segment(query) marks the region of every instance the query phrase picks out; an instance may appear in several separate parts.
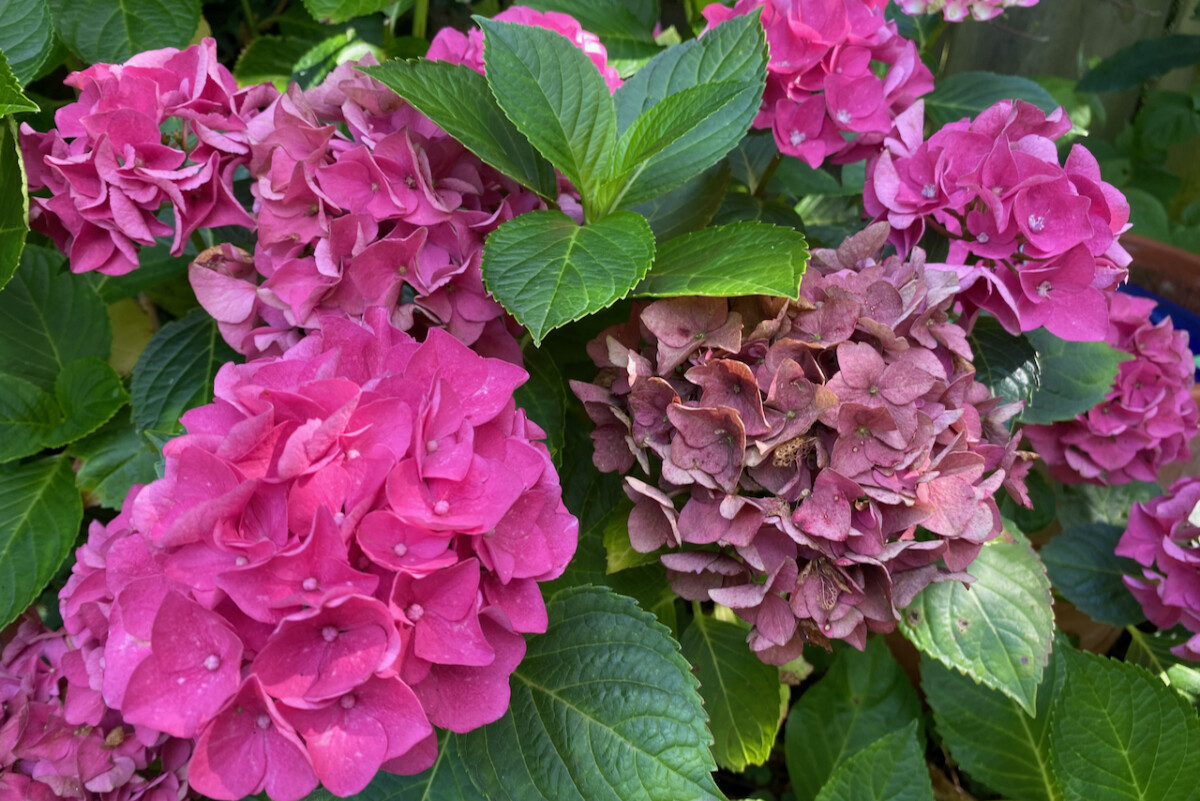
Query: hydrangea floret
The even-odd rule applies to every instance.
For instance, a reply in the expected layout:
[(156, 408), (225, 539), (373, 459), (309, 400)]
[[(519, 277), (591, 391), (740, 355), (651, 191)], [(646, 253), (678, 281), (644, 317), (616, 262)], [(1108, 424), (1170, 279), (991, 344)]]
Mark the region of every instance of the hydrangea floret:
[(602, 471), (628, 472), (636, 461), (646, 477), (626, 476), (625, 491), (635, 504), (628, 521), (632, 548), (643, 553), (666, 549), (661, 556), (677, 592), (686, 599), (716, 601), (753, 623), (749, 645), (765, 661), (782, 665), (800, 654), (804, 643), (842, 639), (863, 648), (867, 631), (892, 631), (902, 608), (930, 581), (960, 580), (982, 545), (1002, 531), (994, 495), (1001, 486), (1027, 504), (1023, 479), (1031, 464), (1003, 423), (1019, 409), (996, 398), (975, 378), (967, 335), (948, 315), (959, 284), (951, 272), (926, 270), (919, 250), (908, 260), (878, 257), (891, 231), (878, 222), (834, 250), (815, 250), (798, 300), (688, 298), (661, 300), (636, 309), (630, 322), (606, 331), (588, 347), (600, 371), (595, 383), (572, 383), (594, 423), (595, 465)]
[(960, 22), (970, 18), (982, 21), (993, 19), (1011, 7), (1031, 7), (1037, 5), (1038, 0), (898, 0), (898, 4), (906, 14), (932, 14), (941, 13), (947, 22)]
[[(253, 228), (254, 221), (233, 195), (233, 173), (251, 160), (249, 125), (278, 93), (268, 84), (238, 90), (231, 73), (217, 61), (215, 40), (209, 39), (184, 51), (168, 48), (137, 54), (122, 65), (97, 64), (68, 76), (64, 83), (79, 90), (79, 98), (55, 113), (56, 129), (41, 134), (22, 124), (21, 145), (31, 194), (29, 219), (34, 229), (50, 237), (68, 258), (73, 272), (99, 271), (113, 276), (136, 269), (140, 246), (154, 245), (156, 237), (172, 236), (171, 254), (179, 257), (196, 229), (232, 225)], [(169, 204), (173, 225), (161, 220), (159, 211)]]
[(72, 690), (118, 712), (144, 736), (168, 735), (196, 742), (186, 773), (194, 790), (213, 799), (239, 799), (265, 790), (274, 801), (302, 799), (319, 783), (340, 797), (360, 792), (380, 769), (416, 774), (436, 758), (435, 726), (463, 733), (500, 717), (508, 706), (510, 674), (524, 655), (524, 633), (545, 631), (547, 620), (538, 582), (560, 575), (575, 550), (578, 523), (563, 507), (558, 480), (538, 427), (513, 405), (512, 391), (528, 376), (504, 360), (482, 357), (439, 329), (420, 344), (388, 323), (386, 310), (373, 309), (364, 324), (332, 317), (281, 356), (223, 366), (216, 379), (216, 401), (183, 415), (187, 433), (164, 446), (165, 477), (131, 492), (120, 515), (107, 526), (94, 524), (61, 597), (64, 620), (81, 667), (68, 675)]
[(1124, 583), (1141, 604), (1147, 620), (1165, 630), (1180, 624), (1194, 636), (1171, 650), (1182, 659), (1200, 661), (1200, 477), (1185, 477), (1172, 484), (1165, 495), (1132, 506), (1127, 527), (1116, 548), (1117, 555), (1134, 559), (1144, 568), (1141, 576), (1124, 576)]
[(919, 97), (933, 90), (933, 75), (920, 60), (916, 44), (898, 35), (896, 24), (884, 18), (885, 0), (799, 0), (785, 3), (774, 0), (739, 0), (731, 8), (711, 3), (702, 10), (710, 29), (731, 17), (745, 15), (761, 8), (770, 54), (764, 100), (753, 127), (772, 130), (780, 153), (801, 158), (814, 169), (827, 160), (837, 163), (855, 162), (877, 152), (897, 120)]
[(1109, 330), (1106, 294), (1125, 278), (1130, 259), (1117, 237), (1128, 228), (1129, 206), (1123, 195), (1102, 179), (1097, 161), (1082, 145), (1074, 145), (1064, 165), (1059, 164), (1055, 141), (1070, 130), (1071, 124), (1061, 107), (1049, 115), (1025, 101), (1001, 101), (974, 118), (945, 125), (927, 140), (922, 139), (923, 104), (916, 104), (897, 125), (897, 134), (888, 139), (885, 151), (868, 165), (864, 201), (867, 213), (888, 221), (894, 229), (893, 242), (903, 252), (919, 242), (928, 227), (951, 240), (945, 265), (929, 265), (958, 273), (962, 289), (959, 299), (968, 322), (979, 309), (992, 313), (1011, 334), (1043, 327), (1068, 341), (1103, 341)]
[(1190, 458), (1189, 442), (1200, 430), (1200, 410), (1191, 394), (1195, 381), (1195, 366), (1186, 331), (1176, 331), (1170, 317), (1163, 317), (1156, 325), (1152, 320), (1156, 302), (1116, 292), (1110, 296), (1110, 326), (1107, 344), (1133, 357), (1123, 362), (1105, 401), (1073, 419), (1048, 425), (1025, 426), (1023, 430), (1047, 465), (1053, 478), (1064, 483), (1122, 484), (1134, 481), (1154, 482), (1162, 466)]
[(186, 769), (191, 743), (127, 724), (89, 689), (81, 652), (72, 648), (64, 631), (49, 631), (34, 614), (29, 612), (0, 635), (0, 801), (55, 801), (64, 797), (92, 801), (177, 801), (187, 793)]

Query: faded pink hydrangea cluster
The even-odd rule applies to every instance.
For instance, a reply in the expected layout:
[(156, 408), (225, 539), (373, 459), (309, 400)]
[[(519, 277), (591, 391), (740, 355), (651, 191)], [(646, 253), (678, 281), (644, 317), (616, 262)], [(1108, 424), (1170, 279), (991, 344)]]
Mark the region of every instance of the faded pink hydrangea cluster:
[[(178, 801), (187, 794), (186, 767), (191, 744), (144, 728), (127, 725), (86, 688), (86, 676), (79, 652), (72, 650), (63, 631), (49, 631), (32, 612), (22, 617), (0, 636), (0, 801), (56, 801), (62, 797), (87, 801)], [(82, 690), (74, 684), (83, 678)]]
[(1144, 503), (1135, 503), (1131, 510), (1128, 525), (1116, 548), (1117, 555), (1135, 559), (1144, 569), (1141, 577), (1126, 576), (1123, 581), (1141, 604), (1147, 619), (1159, 628), (1168, 629), (1180, 624), (1195, 636), (1172, 650), (1178, 657), (1200, 662), (1200, 478), (1185, 477), (1172, 484), (1165, 495)]
[(509, 677), (525, 652), (523, 633), (544, 631), (548, 622), (538, 582), (560, 575), (575, 550), (578, 525), (562, 504), (558, 479), (537, 427), (513, 404), (513, 391), (528, 376), (506, 361), (482, 357), (441, 330), (431, 330), (421, 345), (388, 323), (386, 310), (374, 309), (363, 324), (333, 316), (281, 357), (222, 367), (216, 379), (215, 403), (189, 411), (181, 418), (188, 432), (164, 446), (165, 478), (132, 491), (121, 514), (107, 526), (94, 525), (61, 596), (63, 616), (80, 666), (67, 673), (71, 690), (119, 712), (137, 730), (196, 741), (186, 773), (192, 789), (214, 799), (237, 799), (264, 791), (275, 801), (295, 801), (320, 784), (341, 797), (359, 792), (380, 769), (413, 774), (431, 765), (437, 752), (434, 725), (462, 733), (499, 718), (509, 705)]
[(486, 165), (392, 91), (347, 63), (336, 68), (321, 85), (304, 93), (295, 84), (249, 125), (251, 161), (258, 239), (253, 256), (226, 245), (201, 254), (188, 273), (198, 300), (218, 322), (224, 338), (234, 349), (249, 356), (278, 355), (331, 314), (360, 318), (371, 307), (390, 309), (393, 323), (417, 334), (426, 327), (441, 327), (484, 352), (519, 361), (519, 349), (507, 329), (503, 309), (485, 292), (479, 267), (485, 235), (509, 217), (543, 205), (540, 199)]
[(827, 160), (842, 164), (861, 160), (877, 152), (899, 116), (921, 96), (933, 90), (933, 76), (920, 59), (916, 44), (899, 36), (896, 25), (884, 17), (885, 0), (738, 0), (731, 9), (714, 2), (702, 10), (710, 28), (732, 17), (748, 14), (760, 8), (770, 53), (764, 102), (752, 126), (772, 129), (780, 153), (801, 158), (814, 169)]
[(922, 141), (923, 104), (916, 105), (898, 124), (883, 153), (868, 165), (864, 201), (867, 213), (888, 221), (894, 229), (893, 242), (903, 251), (918, 243), (928, 226), (951, 241), (946, 265), (936, 265), (957, 272), (963, 291), (958, 297), (968, 318), (979, 310), (989, 311), (1011, 334), (1043, 327), (1068, 341), (1103, 341), (1109, 330), (1107, 295), (1125, 278), (1130, 259), (1117, 237), (1128, 228), (1129, 206), (1121, 192), (1102, 180), (1098, 161), (1081, 145), (1074, 145), (1064, 165), (1060, 165), (1054, 141), (1070, 130), (1071, 124), (1061, 108), (1049, 115), (1024, 101), (1001, 101), (974, 118), (949, 124)]
[(588, 346), (600, 372), (594, 384), (572, 383), (594, 424), (595, 462), (599, 470), (628, 472), (636, 461), (647, 478), (625, 477), (626, 494), (636, 503), (628, 521), (632, 545), (638, 552), (668, 551), (660, 557), (681, 597), (722, 603), (753, 624), (749, 645), (765, 661), (782, 665), (799, 654), (804, 643), (843, 639), (863, 648), (867, 631), (890, 631), (913, 596), (931, 581), (960, 580), (984, 543), (1001, 532), (1001, 520), (993, 495), (1002, 485), (1027, 504), (1023, 479), (1031, 464), (1003, 425), (1019, 408), (1002, 402), (976, 381), (966, 334), (947, 314), (959, 285), (953, 273), (925, 270), (919, 250), (909, 260), (877, 258), (890, 230), (878, 222), (832, 251), (816, 250), (798, 300), (683, 298), (658, 301), (639, 309), (628, 323), (608, 330)]
[[(55, 112), (56, 129), (42, 134), (22, 125), (21, 146), (31, 192), (48, 192), (31, 197), (30, 220), (34, 229), (53, 238), (60, 250), (68, 255), (73, 272), (98, 271), (115, 276), (137, 268), (139, 246), (154, 245), (156, 237), (173, 236), (171, 254), (179, 256), (193, 231), (232, 224), (252, 228), (255, 222), (232, 195), (233, 172), (251, 158), (248, 126), (277, 93), (269, 84), (238, 90), (230, 72), (217, 61), (215, 40), (210, 39), (182, 51), (170, 48), (139, 53), (123, 65), (97, 64), (67, 77), (66, 84), (81, 91), (78, 99)], [(174, 224), (159, 219), (160, 209), (169, 203)]]
[(1195, 366), (1186, 331), (1176, 331), (1169, 317), (1156, 324), (1150, 321), (1156, 302), (1115, 292), (1110, 298), (1110, 325), (1107, 344), (1133, 357), (1122, 363), (1107, 400), (1072, 420), (1039, 426), (1025, 426), (1023, 430), (1049, 467), (1052, 477), (1061, 482), (1112, 485), (1135, 481), (1154, 482), (1161, 466), (1190, 458), (1189, 442), (1199, 431), (1200, 411), (1190, 392), (1195, 383)]
[[(491, 18), (495, 20), (544, 28), (557, 32), (570, 40), (592, 60), (602, 75), (610, 91), (614, 91), (621, 86), (622, 80), (615, 68), (608, 64), (607, 50), (596, 35), (583, 29), (573, 17), (564, 13), (552, 11), (543, 12), (519, 5), (508, 8)], [(425, 57), (433, 60), (464, 64), (483, 75), (485, 66), (483, 58), (484, 40), (482, 31), (477, 28), (465, 33), (449, 28), (443, 28), (435, 36)]]
[(981, 21), (993, 19), (1010, 7), (1031, 7), (1037, 5), (1038, 0), (898, 0), (898, 4), (906, 14), (930, 14), (941, 13), (948, 22), (959, 22), (971, 17)]

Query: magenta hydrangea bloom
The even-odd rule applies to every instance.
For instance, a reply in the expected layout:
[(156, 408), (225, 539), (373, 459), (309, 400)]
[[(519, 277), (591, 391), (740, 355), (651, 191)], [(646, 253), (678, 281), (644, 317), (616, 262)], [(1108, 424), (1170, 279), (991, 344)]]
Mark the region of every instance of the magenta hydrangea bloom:
[(982, 21), (992, 19), (1000, 15), (1005, 9), (1013, 7), (1031, 7), (1037, 5), (1038, 0), (898, 0), (899, 5), (906, 14), (930, 14), (941, 13), (948, 22), (959, 22), (971, 18)]
[[(181, 51), (170, 47), (138, 54), (122, 65), (97, 64), (67, 77), (66, 84), (81, 91), (78, 99), (55, 112), (56, 128), (44, 134), (22, 125), (21, 146), (31, 192), (49, 192), (31, 197), (30, 219), (33, 228), (51, 237), (69, 258), (73, 272), (99, 271), (113, 276), (137, 268), (139, 246), (154, 245), (156, 237), (173, 236), (171, 254), (179, 256), (192, 233), (199, 228), (236, 225), (252, 228), (255, 223), (233, 196), (233, 172), (250, 161), (249, 124), (277, 94), (269, 84), (238, 90), (231, 73), (217, 61), (214, 39)], [(159, 210), (169, 203), (174, 225), (159, 220)]]
[(463, 732), (499, 718), (508, 706), (509, 676), (524, 654), (524, 633), (545, 631), (547, 619), (538, 583), (560, 575), (575, 550), (578, 525), (562, 504), (558, 478), (538, 429), (513, 403), (513, 392), (528, 376), (509, 362), (480, 356), (442, 330), (432, 330), (421, 344), (391, 325), (383, 308), (368, 310), (364, 324), (332, 316), (281, 356), (224, 366), (217, 375), (214, 403), (185, 413), (186, 434), (165, 445), (165, 477), (131, 492), (120, 515), (107, 526), (94, 525), (61, 598), (63, 615), (80, 667), (72, 679), (142, 732), (196, 740), (188, 776), (196, 790), (215, 799), (236, 799), (265, 790), (275, 801), (299, 800), (319, 782), (339, 796), (357, 794), (380, 769), (409, 773), (422, 771), (436, 756), (435, 726)]
[(1154, 482), (1161, 466), (1190, 458), (1189, 442), (1200, 429), (1200, 411), (1190, 392), (1195, 384), (1194, 361), (1186, 332), (1175, 330), (1169, 317), (1154, 325), (1150, 317), (1156, 305), (1153, 301), (1116, 292), (1110, 296), (1110, 325), (1107, 344), (1134, 357), (1122, 363), (1106, 400), (1073, 420), (1038, 426), (1025, 426), (1023, 430), (1049, 467), (1052, 476), (1060, 482), (1111, 485), (1135, 481)]
[(1121, 192), (1102, 180), (1098, 162), (1083, 146), (1074, 145), (1064, 165), (1059, 164), (1055, 141), (1072, 127), (1061, 107), (1050, 115), (1023, 101), (1001, 101), (974, 119), (950, 123), (922, 142), (923, 104), (917, 104), (898, 124), (897, 136), (889, 138), (884, 153), (868, 164), (864, 201), (868, 213), (893, 225), (893, 243), (904, 252), (918, 242), (928, 226), (951, 240), (947, 264), (929, 266), (957, 272), (963, 290), (958, 299), (968, 320), (979, 310), (989, 311), (1011, 334), (1043, 327), (1068, 341), (1104, 341), (1109, 329), (1106, 295), (1125, 278), (1130, 259), (1117, 237), (1128, 228), (1129, 206)]
[(80, 651), (73, 650), (64, 631), (49, 631), (34, 615), (28, 613), (0, 635), (0, 801), (55, 801), (64, 797), (86, 801), (177, 801), (188, 794), (186, 763), (192, 747), (188, 742), (128, 725), (117, 713), (105, 707), (90, 687)]
[(815, 168), (828, 159), (838, 164), (859, 161), (878, 151), (898, 118), (921, 96), (933, 90), (933, 76), (921, 61), (915, 44), (899, 36), (896, 25), (884, 17), (885, 0), (739, 0), (730, 8), (711, 3), (702, 10), (710, 28), (732, 17), (748, 14), (760, 8), (770, 53), (765, 94), (760, 111), (753, 124), (755, 128), (771, 129), (780, 152), (800, 158)]
[(1172, 484), (1165, 495), (1144, 503), (1135, 503), (1131, 510), (1128, 525), (1116, 548), (1117, 554), (1137, 561), (1144, 568), (1140, 577), (1125, 576), (1125, 584), (1141, 604), (1147, 619), (1156, 626), (1167, 629), (1180, 624), (1194, 635), (1172, 652), (1184, 659), (1200, 662), (1200, 478), (1185, 477)]
[(876, 223), (835, 250), (816, 250), (798, 300), (691, 298), (664, 299), (637, 309), (629, 323), (606, 330), (588, 349), (601, 371), (594, 383), (571, 384), (594, 423), (595, 463), (602, 471), (629, 472), (636, 462), (655, 482), (627, 475), (625, 489), (634, 504), (628, 523), (632, 546), (641, 553), (659, 551), (676, 590), (683, 598), (720, 602), (753, 624), (748, 644), (763, 660), (781, 665), (799, 654), (804, 643), (843, 639), (862, 648), (868, 631), (891, 631), (914, 594), (932, 581), (961, 580), (982, 545), (1002, 530), (994, 494), (1003, 484), (1021, 503), (1028, 503), (1023, 482), (1031, 463), (1003, 424), (1019, 409), (994, 397), (975, 379), (966, 334), (947, 314), (959, 285), (953, 273), (925, 270), (919, 250), (910, 260), (877, 258), (890, 233), (887, 224)]
[[(588, 56), (597, 67), (611, 92), (620, 87), (623, 81), (615, 68), (608, 64), (607, 50), (596, 35), (583, 29), (575, 18), (565, 13), (554, 11), (543, 12), (523, 6), (515, 5), (495, 15), (494, 20), (545, 28), (560, 34), (567, 38)], [(440, 29), (431, 42), (426, 57), (432, 60), (464, 64), (483, 75), (485, 65), (483, 59), (484, 39), (482, 31), (475, 28), (466, 33), (448, 27)]]

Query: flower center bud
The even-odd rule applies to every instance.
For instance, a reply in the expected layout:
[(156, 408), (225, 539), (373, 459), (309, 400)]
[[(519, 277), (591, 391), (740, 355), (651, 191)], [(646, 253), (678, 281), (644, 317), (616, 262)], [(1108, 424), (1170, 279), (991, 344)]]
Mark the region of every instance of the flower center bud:
[(341, 697), (340, 702), (340, 706), (344, 709), (352, 709), (356, 704), (356, 700), (353, 694), (348, 694)]
[(439, 445), (437, 440), (431, 439), (426, 442), (426, 449), (428, 453), (434, 453), (438, 451)]
[(1028, 225), (1031, 230), (1035, 232), (1041, 232), (1045, 226), (1045, 220), (1044, 216), (1033, 215), (1031, 214), (1028, 219)]
[(984, 244), (988, 243), (990, 238), (986, 233), (979, 233), (976, 237), (977, 242)]
[(868, 394), (872, 396), (877, 396), (880, 392), (880, 388), (876, 385), (872, 385), (868, 390)]
[(317, 590), (319, 586), (318, 578), (313, 577), (307, 577), (302, 583), (303, 590), (307, 592), (313, 592)]
[(321, 631), (321, 635), (326, 642), (331, 642), (336, 639), (339, 633), (336, 627), (332, 626), (324, 626)]
[(933, 199), (936, 195), (936, 186), (932, 184), (925, 184), (922, 189), (921, 193), (924, 199)]
[(405, 611), (405, 615), (411, 622), (416, 623), (424, 616), (424, 608), (419, 603), (412, 603)]
[(247, 557), (243, 556), (238, 556), (235, 560), (235, 565), (242, 566), (246, 565), (249, 561)]
[(837, 111), (836, 116), (837, 121), (843, 124), (848, 124), (852, 118), (850, 111), (846, 109), (841, 109)]
[(1037, 294), (1042, 297), (1048, 297), (1051, 287), (1051, 283), (1047, 281), (1043, 281), (1037, 288)]
[(444, 499), (436, 502), (433, 510), (436, 515), (443, 516), (449, 512), (449, 503)]
[(221, 658), (216, 654), (211, 654), (205, 658), (203, 665), (209, 672), (214, 672), (220, 668), (221, 664)]
[(269, 715), (265, 714), (260, 714), (256, 719), (256, 723), (259, 728), (265, 730), (271, 727), (271, 720)]
[(807, 135), (799, 130), (793, 130), (790, 135), (790, 142), (792, 146), (797, 147), (804, 143), (807, 139)]
[(399, 557), (402, 557), (406, 555), (409, 549), (405, 543), (398, 543), (393, 546), (392, 550), (395, 555)]

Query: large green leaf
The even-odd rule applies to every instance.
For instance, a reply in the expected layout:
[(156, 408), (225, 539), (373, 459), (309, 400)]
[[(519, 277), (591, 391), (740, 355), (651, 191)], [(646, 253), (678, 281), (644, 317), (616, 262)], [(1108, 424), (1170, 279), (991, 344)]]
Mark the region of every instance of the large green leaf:
[(61, 421), (62, 413), (52, 396), (30, 382), (16, 376), (0, 373), (0, 464), (25, 457), (42, 450), (45, 438)]
[(393, 60), (379, 66), (361, 68), (365, 72), (395, 91), (487, 163), (546, 198), (554, 198), (556, 193), (554, 170), (505, 115), (493, 96), (485, 78), (464, 65), (442, 62)]
[(583, 587), (561, 591), (546, 604), (550, 623), (547, 633), (530, 638), (526, 656), (513, 675), (510, 710), (501, 720), (458, 737), (463, 758), (478, 786), (492, 801), (673, 801), (723, 798), (710, 773), (716, 768), (708, 747), (711, 742), (695, 680), (668, 631), (628, 599), (603, 589)]
[(1200, 719), (1187, 701), (1141, 667), (1068, 649), (1064, 654), (1067, 678), (1053, 713), (1051, 732), (1054, 771), (1066, 801), (1192, 801), (1200, 796), (1200, 760), (1195, 759), (1200, 747)]
[(1120, 363), (1132, 359), (1132, 355), (1116, 350), (1104, 342), (1069, 342), (1061, 339), (1042, 328), (1025, 334), (1037, 352), (1041, 378), (1020, 418), (1023, 423), (1044, 424), (1071, 419), (1104, 401), (1118, 372)]
[(188, 409), (207, 402), (211, 399), (215, 374), (221, 365), (238, 357), (221, 338), (215, 322), (204, 310), (197, 310), (162, 327), (144, 350), (133, 371), (131, 389), (133, 422), (142, 431), (171, 435), (181, 430), (177, 419)]
[(197, 252), (190, 244), (186, 246), (183, 255), (173, 257), (170, 253), (171, 245), (169, 240), (163, 239), (152, 247), (143, 248), (138, 255), (138, 266), (136, 270), (120, 276), (110, 276), (95, 272), (89, 273), (82, 277), (90, 281), (102, 300), (107, 304), (128, 298), (132, 298), (149, 289), (171, 279), (181, 279), (186, 283), (187, 266), (195, 259)]
[(723, 162), (694, 176), (681, 186), (663, 195), (635, 206), (631, 210), (644, 216), (651, 227), (657, 240), (661, 242), (702, 229), (710, 222), (722, 203), (729, 179), (730, 169)]
[(801, 695), (788, 716), (784, 736), (788, 772), (798, 801), (812, 801), (839, 767), (867, 746), (892, 732), (901, 731), (921, 717), (920, 703), (907, 675), (895, 661), (883, 640), (875, 637), (868, 639), (864, 652), (846, 648), (837, 655), (825, 676)]
[(1056, 650), (1052, 655), (1042, 683), (1038, 688), (1035, 715), (1028, 714), (1012, 699), (926, 657), (921, 662), (922, 687), (934, 714), (938, 733), (959, 767), (972, 777), (1008, 797), (1025, 801), (1061, 801), (1062, 796), (1051, 768), (1050, 739), (1051, 708), (1061, 688), (1065, 674), (1060, 651)]
[(59, 271), (62, 259), (56, 252), (29, 246), (22, 255), (20, 266), (0, 297), (0, 371), (26, 379), (48, 392), (53, 391), (57, 377), (67, 363), (82, 358), (108, 359), (111, 343), (111, 333), (105, 305), (89, 283)]
[(522, 0), (522, 5), (541, 11), (554, 11), (569, 14), (575, 18), (585, 30), (596, 34), (608, 45), (617, 42), (630, 42), (654, 44), (654, 29), (659, 20), (659, 0)]
[(1016, 99), (1032, 103), (1048, 113), (1057, 108), (1058, 104), (1048, 92), (1035, 82), (1026, 78), (983, 71), (957, 73), (938, 81), (934, 91), (924, 98), (926, 121), (936, 129), (965, 117), (973, 117), (1001, 100)]
[(324, 23), (341, 23), (355, 17), (380, 12), (393, 2), (393, 0), (303, 0), (304, 5), (315, 20)]
[(135, 484), (146, 484), (158, 478), (156, 469), (160, 456), (149, 442), (133, 425), (130, 415), (127, 411), (115, 417), (89, 437), (73, 444), (69, 450), (70, 455), (80, 463), (76, 476), (76, 484), (90, 502), (112, 510), (120, 510), (130, 488)]
[(682, 653), (692, 666), (700, 683), (700, 692), (709, 715), (709, 726), (714, 738), (713, 754), (719, 767), (741, 772), (749, 765), (764, 763), (769, 756), (788, 705), (788, 687), (781, 684), (778, 667), (765, 664), (750, 650), (746, 642), (747, 628), (702, 614), (696, 616), (684, 632), (681, 642)]
[(46, 436), (45, 445), (52, 448), (62, 447), (92, 433), (110, 420), (129, 399), (120, 377), (107, 362), (96, 358), (85, 358), (67, 362), (55, 381), (55, 397), (62, 410), (63, 422)]
[(249, 43), (239, 56), (233, 70), (233, 74), (239, 86), (247, 86), (270, 81), (279, 91), (285, 91), (291, 79), (296, 65), (310, 50), (310, 43), (302, 40), (280, 36), (259, 36)]
[(1012, 698), (1032, 715), (1037, 691), (1052, 646), (1054, 625), (1049, 583), (1044, 566), (1023, 536), (1010, 541), (1007, 534), (984, 546), (968, 570), (976, 579), (968, 587), (954, 580), (930, 585), (920, 592), (901, 616), (900, 629), (921, 651)]
[(995, 318), (989, 315), (981, 315), (973, 326), (969, 338), (976, 370), (976, 378), (998, 396), (1009, 402), (1029, 402), (1038, 386), (1041, 371), (1037, 352), (1025, 337), (1008, 333)]
[(552, 329), (606, 307), (626, 295), (646, 274), (654, 257), (655, 243), (650, 227), (641, 216), (631, 212), (618, 212), (590, 225), (580, 226), (562, 212), (547, 210), (526, 213), (504, 223), (487, 238), (482, 263), (483, 278), (489, 291), (530, 332), (536, 345)]
[(581, 191), (586, 209), (590, 208), (608, 171), (616, 136), (616, 116), (612, 99), (602, 76), (589, 58), (566, 37), (547, 29), (476, 18), (485, 33), (484, 59), (489, 66), (487, 81), (500, 107), (521, 133)]
[[(6, 199), (0, 206), (0, 289), (4, 288), (18, 267), (28, 231), (28, 197), (24, 169), (18, 147), (15, 121), (10, 118), (0, 118), (0, 195)], [(4, 55), (0, 52), (0, 69)]]
[(119, 63), (142, 51), (166, 47), (185, 48), (196, 33), (200, 20), (200, 0), (50, 0), (56, 27), (64, 42), (86, 62)]
[(1123, 575), (1140, 575), (1140, 568), (1135, 561), (1115, 555), (1115, 548), (1124, 531), (1123, 527), (1103, 522), (1065, 529), (1041, 549), (1040, 554), (1055, 590), (1092, 619), (1118, 627), (1140, 623), (1144, 618), (1141, 606), (1122, 582)]
[(82, 517), (82, 506), (74, 481), (70, 460), (63, 456), (55, 456), (0, 467), (0, 629), (6, 626), (29, 606), (59, 569), (74, 544)]
[(26, 84), (36, 76), (37, 72), (54, 48), (54, 34), (49, 6), (45, 0), (0, 0), (0, 48), (17, 80), (22, 85)]
[[(21, 90), (21, 85), (9, 64), (4, 51), (0, 50), (0, 116), (29, 111), (38, 111), (38, 106), (28, 99)], [(15, 124), (11, 129), (10, 134), (15, 142)], [(6, 123), (10, 123), (10, 120), (2, 120)]]
[(804, 236), (794, 229), (751, 221), (709, 228), (663, 243), (658, 247), (653, 268), (634, 290), (634, 295), (658, 297), (690, 295), (719, 297), (761, 295), (796, 298), (809, 254)]
[(1146, 482), (1132, 482), (1128, 484), (1107, 487), (1087, 484), (1075, 485), (1054, 484), (1054, 490), (1058, 496), (1057, 517), (1064, 529), (1095, 523), (1109, 523), (1124, 528), (1133, 504), (1137, 502), (1146, 502), (1164, 493), (1157, 484)]
[(1124, 656), (1125, 661), (1142, 667), (1164, 680), (1169, 680), (1169, 670), (1182, 662), (1181, 658), (1172, 653), (1172, 649), (1182, 645), (1190, 639), (1191, 633), (1181, 627), (1166, 631), (1144, 632), (1134, 626), (1129, 626), (1125, 628), (1131, 638)]
[(817, 797), (817, 801), (933, 801), (933, 791), (923, 752), (923, 742), (918, 742), (918, 725), (916, 721), (883, 737), (857, 753), (840, 766)]
[(1076, 90), (1080, 92), (1114, 92), (1136, 87), (1151, 78), (1165, 74), (1171, 70), (1200, 62), (1200, 35), (1180, 34), (1176, 33), (1156, 38), (1139, 40), (1103, 60), (1089, 70), (1077, 84)]

